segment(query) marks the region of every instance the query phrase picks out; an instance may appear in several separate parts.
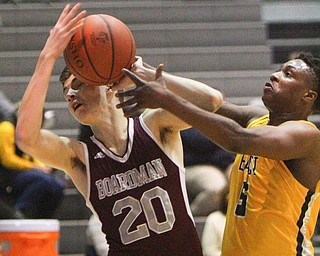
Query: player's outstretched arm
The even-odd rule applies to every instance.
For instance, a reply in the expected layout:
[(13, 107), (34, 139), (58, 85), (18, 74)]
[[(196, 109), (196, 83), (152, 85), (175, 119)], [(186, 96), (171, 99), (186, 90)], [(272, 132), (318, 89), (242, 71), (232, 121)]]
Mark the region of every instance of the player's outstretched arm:
[[(161, 108), (166, 110), (178, 117), (186, 123), (194, 127), (223, 147), (231, 151), (228, 144), (228, 141), (232, 141), (232, 138), (237, 138), (237, 135), (245, 130), (238, 124), (232, 120), (202, 109), (185, 99), (170, 91), (167, 87), (166, 82), (163, 76), (162, 71), (163, 66), (159, 65), (156, 70), (155, 80), (148, 82), (142, 79), (131, 71), (124, 69), (123, 72), (135, 83), (136, 87), (130, 89), (125, 91), (121, 91), (117, 92), (116, 96), (125, 98), (126, 100), (116, 106), (119, 108), (125, 108), (129, 109), (125, 113), (126, 116), (132, 116), (142, 109), (149, 108), (153, 109), (157, 108)], [(222, 129), (217, 129), (223, 126), (225, 127)], [(225, 138), (231, 138), (229, 140)]]
[(188, 101), (201, 108), (202, 109), (212, 112), (216, 111), (222, 104), (223, 100), (223, 96), (221, 92), (208, 85), (201, 82), (195, 80), (174, 75), (170, 74), (171, 73), (162, 72), (163, 77), (167, 87), (171, 92)]
[(50, 34), (40, 54), (33, 74), (22, 99), (18, 114), (18, 120), (16, 128), (16, 141), (20, 148), (41, 161), (51, 165), (57, 165), (56, 154), (58, 151), (63, 156), (63, 151), (68, 140), (64, 141), (57, 136), (48, 131), (41, 130), (43, 109), (53, 68), (55, 63), (62, 53), (72, 36), (82, 24), (78, 22), (82, 19), (86, 12), (84, 11), (78, 13), (81, 5), (77, 3), (73, 8), (68, 4), (63, 10), (55, 26), (51, 29)]
[[(185, 99), (191, 102), (197, 106), (203, 109), (210, 111), (216, 111), (221, 105), (223, 100), (223, 96), (221, 92), (208, 85), (195, 80), (175, 75), (162, 71), (162, 75), (164, 80), (166, 84), (167, 89)], [(138, 57), (136, 62), (132, 66), (130, 70), (141, 78), (146, 81), (150, 81), (154, 80), (156, 72), (156, 68), (144, 62), (141, 57)], [(163, 66), (161, 63), (162, 69), (163, 71)]]
[[(222, 104), (223, 100), (223, 96), (221, 92), (209, 86), (198, 81), (178, 76), (163, 72), (163, 66), (161, 63), (156, 70), (147, 64), (143, 63), (141, 58), (139, 56), (137, 60), (134, 64), (130, 71), (125, 69), (123, 71), (126, 75), (128, 71), (129, 72), (142, 79), (141, 81), (147, 81), (151, 82), (155, 79), (160, 79), (159, 75), (161, 75), (161, 80), (163, 80), (164, 88), (169, 91), (205, 110), (212, 112), (217, 110)], [(143, 97), (147, 97), (148, 91), (141, 93), (139, 88), (133, 89), (135, 88), (130, 87), (126, 89), (126, 96), (134, 92), (136, 97), (141, 97), (137, 94), (143, 94)], [(131, 110), (127, 115), (128, 116), (144, 108), (144, 104), (142, 98), (138, 106)], [(129, 100), (128, 102), (118, 105), (119, 107), (123, 108), (132, 105)], [(124, 96), (124, 92), (119, 90), (116, 95), (120, 98)], [(149, 90), (157, 90), (161, 88), (156, 87), (154, 88), (149, 88)], [(129, 76), (125, 78), (127, 80), (135, 78)], [(148, 108), (158, 108), (149, 106)], [(156, 97), (157, 94), (151, 96)], [(120, 88), (117, 86), (116, 90)], [(126, 84), (130, 84), (127, 81)], [(149, 104), (152, 102), (148, 102)]]
[(214, 142), (223, 148), (232, 152), (262, 156), (274, 159), (286, 160), (306, 157), (306, 152), (310, 153), (314, 144), (310, 143), (309, 148), (298, 146), (307, 141), (312, 142), (318, 135), (318, 129), (310, 125), (303, 122), (286, 122), (278, 126), (270, 126), (272, 125), (254, 127), (250, 129), (244, 128), (232, 119), (213, 113), (204, 110), (196, 106), (190, 102), (174, 94), (168, 90), (162, 75), (162, 66), (158, 66), (155, 81), (147, 82), (128, 70), (124, 70), (125, 74), (136, 84), (136, 88), (129, 91), (117, 93), (124, 97), (130, 97), (125, 102), (118, 104), (118, 107), (123, 107), (134, 106), (125, 115), (130, 116), (142, 108), (161, 108), (165, 109), (200, 131)]

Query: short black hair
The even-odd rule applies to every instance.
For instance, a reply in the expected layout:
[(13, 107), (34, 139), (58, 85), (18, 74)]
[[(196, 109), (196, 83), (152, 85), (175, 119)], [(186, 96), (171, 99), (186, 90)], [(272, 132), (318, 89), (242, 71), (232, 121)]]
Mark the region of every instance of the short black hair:
[(70, 77), (72, 73), (70, 71), (67, 67), (68, 66), (66, 66), (61, 73), (59, 78), (59, 82), (63, 85), (64, 85), (65, 81)]
[(312, 54), (306, 53), (299, 53), (301, 54), (294, 59), (300, 59), (306, 63), (309, 66), (312, 73), (314, 77), (313, 81), (313, 85), (315, 87), (315, 91), (318, 93), (318, 97), (315, 102), (314, 106), (314, 110), (320, 111), (320, 60), (319, 58), (315, 58)]

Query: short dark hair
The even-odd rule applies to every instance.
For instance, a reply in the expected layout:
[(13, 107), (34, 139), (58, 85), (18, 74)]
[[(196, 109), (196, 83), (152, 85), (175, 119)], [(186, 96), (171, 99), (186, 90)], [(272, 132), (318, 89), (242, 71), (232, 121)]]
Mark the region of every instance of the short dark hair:
[(70, 71), (67, 67), (68, 66), (66, 66), (61, 73), (59, 78), (59, 82), (63, 85), (64, 85), (65, 81), (70, 77), (72, 73)]
[(299, 53), (301, 54), (294, 59), (300, 59), (306, 63), (309, 66), (312, 73), (314, 77), (312, 86), (314, 86), (317, 93), (318, 93), (318, 97), (315, 102), (314, 105), (314, 110), (320, 110), (320, 59), (318, 58), (313, 57), (312, 54), (306, 53)]

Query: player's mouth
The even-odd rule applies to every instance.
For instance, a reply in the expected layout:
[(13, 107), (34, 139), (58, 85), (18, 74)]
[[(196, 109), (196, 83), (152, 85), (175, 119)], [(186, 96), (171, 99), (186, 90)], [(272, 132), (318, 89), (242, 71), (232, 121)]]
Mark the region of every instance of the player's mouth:
[(71, 103), (71, 108), (72, 108), (74, 112), (81, 106), (82, 106), (82, 104), (74, 101), (74, 102)]
[(273, 85), (269, 82), (267, 82), (264, 87), (264, 90), (273, 90)]

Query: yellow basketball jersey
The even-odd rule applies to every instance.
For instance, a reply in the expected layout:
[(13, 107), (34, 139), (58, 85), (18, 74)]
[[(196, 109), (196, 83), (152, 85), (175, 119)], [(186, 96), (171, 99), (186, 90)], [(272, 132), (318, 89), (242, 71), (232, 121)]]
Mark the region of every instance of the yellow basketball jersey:
[[(230, 191), (227, 218), (221, 255), (226, 256), (280, 256), (303, 255), (314, 255), (314, 249), (310, 240), (316, 224), (320, 203), (320, 181), (317, 185), (316, 192), (312, 193), (295, 179), (283, 161), (278, 161), (255, 156), (237, 154), (231, 174), (230, 181)], [(260, 126), (267, 125), (270, 116), (266, 115), (252, 122), (248, 127)]]

